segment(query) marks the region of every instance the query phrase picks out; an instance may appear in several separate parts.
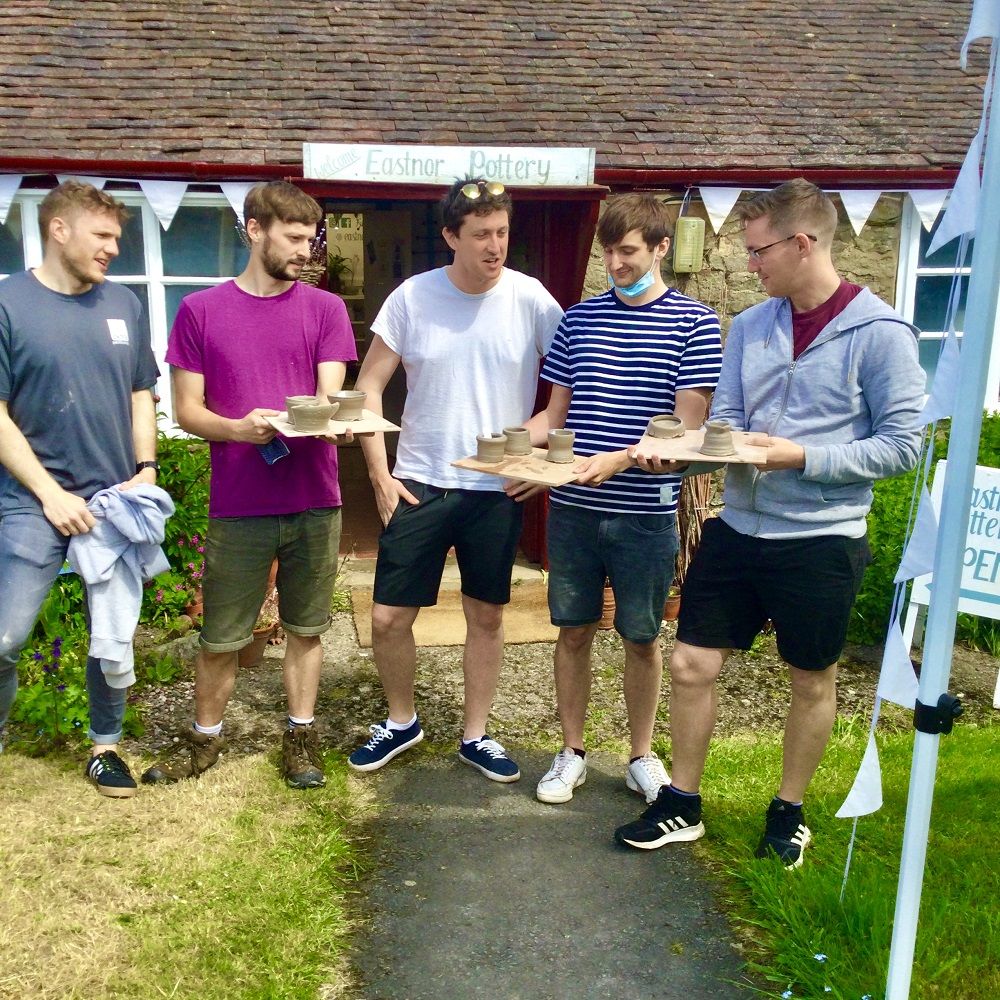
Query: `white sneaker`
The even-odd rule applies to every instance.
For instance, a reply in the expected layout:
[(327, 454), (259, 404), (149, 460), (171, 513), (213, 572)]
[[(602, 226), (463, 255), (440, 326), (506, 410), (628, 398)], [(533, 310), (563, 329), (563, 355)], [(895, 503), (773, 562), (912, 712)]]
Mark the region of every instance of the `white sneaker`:
[(629, 789), (644, 796), (647, 804), (651, 804), (656, 800), (660, 787), (670, 783), (670, 779), (661, 760), (653, 752), (628, 764), (626, 772), (626, 784)]
[(556, 756), (552, 766), (539, 782), (536, 791), (537, 800), (547, 803), (563, 803), (572, 799), (574, 789), (586, 782), (586, 760), (579, 756), (571, 748), (564, 748)]

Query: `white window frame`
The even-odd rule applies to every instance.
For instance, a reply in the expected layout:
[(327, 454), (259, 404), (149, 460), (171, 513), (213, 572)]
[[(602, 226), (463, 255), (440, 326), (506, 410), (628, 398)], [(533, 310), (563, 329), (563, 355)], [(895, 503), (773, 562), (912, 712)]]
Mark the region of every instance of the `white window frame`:
[[(155, 389), (161, 398), (157, 408), (167, 417), (160, 425), (168, 431), (174, 426), (169, 371), (165, 358), (169, 333), (166, 315), (166, 286), (191, 285), (207, 287), (229, 281), (233, 276), (168, 276), (164, 274), (161, 240), (163, 230), (155, 214), (140, 190), (114, 190), (109, 192), (132, 211), (138, 210), (141, 214), (146, 274), (114, 275), (107, 280), (130, 285), (145, 285), (147, 289), (148, 315), (152, 348), (161, 373)], [(43, 250), (38, 223), (38, 207), (48, 193), (48, 189), (22, 188), (13, 199), (20, 207), (25, 268), (34, 268), (42, 263)], [(179, 207), (207, 207), (233, 209), (223, 194), (207, 191), (187, 191)], [(239, 219), (233, 212), (233, 226)]]

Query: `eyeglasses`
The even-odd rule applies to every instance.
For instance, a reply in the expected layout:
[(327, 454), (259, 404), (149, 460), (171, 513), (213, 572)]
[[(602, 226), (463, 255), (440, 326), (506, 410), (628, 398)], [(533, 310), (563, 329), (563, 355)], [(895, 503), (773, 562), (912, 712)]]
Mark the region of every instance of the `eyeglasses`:
[(485, 190), (488, 196), (495, 197), (501, 194), (505, 191), (505, 186), (499, 182), (488, 182), (480, 180), (481, 181), (471, 182), (466, 184), (460, 189), (460, 193), (469, 200), (475, 200), (480, 198)]
[[(762, 260), (765, 252), (770, 249), (782, 243), (795, 239), (798, 234), (796, 233), (758, 248), (753, 249), (747, 248), (748, 259), (758, 262)], [(811, 241), (816, 242), (817, 238), (813, 235), (808, 234), (804, 234)]]

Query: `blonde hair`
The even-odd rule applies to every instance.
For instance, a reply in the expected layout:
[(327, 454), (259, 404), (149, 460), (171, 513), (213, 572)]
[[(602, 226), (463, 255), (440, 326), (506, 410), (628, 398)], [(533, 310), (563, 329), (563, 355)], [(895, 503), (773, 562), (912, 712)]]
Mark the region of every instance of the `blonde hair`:
[(43, 245), (48, 241), (50, 224), (56, 217), (68, 219), (82, 212), (111, 215), (121, 226), (127, 219), (129, 214), (124, 204), (90, 184), (74, 180), (67, 180), (49, 192), (39, 206), (38, 215), (39, 226)]

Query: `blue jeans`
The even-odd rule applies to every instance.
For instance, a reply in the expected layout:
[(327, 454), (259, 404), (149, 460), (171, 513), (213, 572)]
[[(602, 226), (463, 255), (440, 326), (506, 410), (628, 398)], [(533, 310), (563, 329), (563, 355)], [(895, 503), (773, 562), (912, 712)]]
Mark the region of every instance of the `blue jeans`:
[[(17, 691), (17, 665), (22, 648), (30, 635), (41, 607), (64, 562), (69, 542), (39, 513), (13, 513), (0, 518), (0, 731), (5, 725)], [(116, 744), (121, 738), (128, 690), (111, 688), (106, 682), (98, 659), (88, 657), (86, 671), (90, 716), (88, 736), (95, 744)]]
[(551, 504), (549, 514), (547, 539), (550, 569), (548, 596), (551, 622), (558, 627), (579, 627), (597, 622), (601, 619), (605, 578), (609, 579), (615, 598), (615, 628), (624, 639), (637, 644), (647, 644), (655, 640), (659, 632), (665, 601), (674, 575), (678, 541), (673, 513), (630, 514), (601, 512), (568, 505)]

